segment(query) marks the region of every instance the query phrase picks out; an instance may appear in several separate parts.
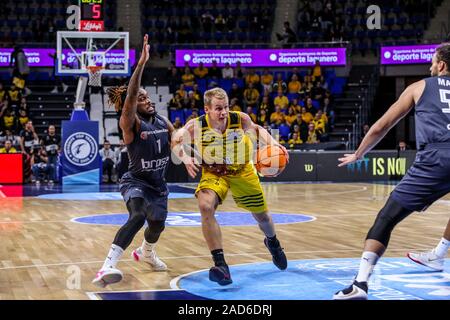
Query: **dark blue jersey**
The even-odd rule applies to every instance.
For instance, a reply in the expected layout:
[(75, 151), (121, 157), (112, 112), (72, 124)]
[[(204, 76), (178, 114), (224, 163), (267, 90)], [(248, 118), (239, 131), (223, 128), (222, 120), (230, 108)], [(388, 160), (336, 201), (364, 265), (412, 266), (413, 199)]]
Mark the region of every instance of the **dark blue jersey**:
[(148, 121), (141, 118), (140, 132), (135, 133), (134, 139), (131, 144), (127, 145), (127, 149), (129, 158), (129, 172), (133, 177), (152, 185), (158, 187), (158, 185), (165, 182), (164, 178), (167, 170), (170, 159), (170, 137), (168, 127), (166, 121), (158, 115)]
[(421, 149), (425, 144), (435, 143), (450, 142), (450, 76), (440, 76), (438, 77), (432, 77), (424, 79), (426, 83), (424, 91), (421, 97), (415, 107), (415, 119), (416, 135), (417, 149)]

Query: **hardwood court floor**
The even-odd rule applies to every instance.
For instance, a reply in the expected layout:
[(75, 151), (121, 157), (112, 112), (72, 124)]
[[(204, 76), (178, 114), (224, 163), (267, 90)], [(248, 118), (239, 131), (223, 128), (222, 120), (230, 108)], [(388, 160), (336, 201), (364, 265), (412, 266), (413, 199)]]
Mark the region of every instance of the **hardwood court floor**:
[[(93, 201), (49, 200), (32, 197), (17, 198), (0, 198), (0, 299), (89, 299), (85, 292), (98, 291), (90, 282), (102, 264), (118, 226), (84, 225), (71, 222), (72, 218), (89, 215), (127, 212), (123, 201)], [(331, 184), (265, 184), (264, 188), (271, 212), (313, 215), (317, 220), (305, 223), (278, 225), (277, 232), (289, 259), (343, 258), (360, 256), (362, 243), (371, 224), (393, 187), (389, 185), (351, 183)], [(124, 281), (106, 289), (115, 291), (130, 290), (170, 289), (169, 282), (176, 276), (211, 267), (211, 258), (203, 238), (200, 227), (167, 227), (160, 240), (157, 250), (158, 254), (169, 265), (169, 272), (151, 272), (146, 265), (136, 263), (130, 259), (130, 252), (142, 242), (143, 231), (139, 232), (132, 244), (126, 251), (118, 266), (124, 274)], [(450, 196), (446, 197), (429, 208), (426, 214), (414, 214), (401, 223), (392, 236), (390, 246), (385, 256), (391, 257), (404, 256), (408, 250), (425, 250), (433, 247), (441, 236), (449, 217)], [(222, 227), (226, 258), (229, 265), (256, 262), (270, 261), (270, 257), (262, 241), (262, 235), (256, 226)], [(169, 211), (198, 211), (196, 198), (169, 200)], [(219, 211), (243, 211), (237, 208), (229, 195)], [(76, 278), (78, 270), (80, 277)]]

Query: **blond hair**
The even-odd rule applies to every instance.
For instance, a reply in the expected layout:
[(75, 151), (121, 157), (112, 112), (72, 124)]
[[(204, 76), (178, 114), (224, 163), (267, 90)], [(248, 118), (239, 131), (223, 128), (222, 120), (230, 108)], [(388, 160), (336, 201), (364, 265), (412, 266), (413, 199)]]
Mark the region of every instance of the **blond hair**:
[(228, 105), (228, 96), (226, 92), (226, 91), (221, 88), (214, 88), (209, 90), (204, 93), (204, 104), (210, 106), (212, 102), (212, 99), (215, 98), (220, 100), (224, 100), (225, 99)]

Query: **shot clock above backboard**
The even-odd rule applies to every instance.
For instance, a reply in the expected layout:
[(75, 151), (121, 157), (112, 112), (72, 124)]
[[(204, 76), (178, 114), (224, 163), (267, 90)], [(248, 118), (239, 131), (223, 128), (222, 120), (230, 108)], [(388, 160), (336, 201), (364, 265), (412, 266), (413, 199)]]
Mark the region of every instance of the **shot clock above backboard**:
[(105, 0), (79, 0), (80, 12), (81, 16), (80, 17), (80, 22), (79, 31), (104, 31), (104, 8)]

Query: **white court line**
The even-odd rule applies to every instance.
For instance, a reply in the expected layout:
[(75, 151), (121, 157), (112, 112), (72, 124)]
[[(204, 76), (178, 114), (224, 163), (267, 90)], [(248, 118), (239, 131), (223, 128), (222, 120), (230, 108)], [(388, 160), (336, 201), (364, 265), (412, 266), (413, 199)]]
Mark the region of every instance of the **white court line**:
[[(99, 260), (95, 261), (68, 262), (61, 263), (45, 264), (37, 264), (16, 266), (4, 267), (0, 267), (0, 270), (23, 269), (30, 268), (51, 267), (55, 267), (67, 265), (94, 264), (99, 264), (104, 262), (104, 260)], [(286, 251), (285, 254), (323, 253), (351, 252), (362, 252), (362, 249), (337, 249), (335, 250), (325, 250), (303, 251)], [(202, 258), (207, 258), (211, 257), (210, 253), (205, 255), (184, 256), (168, 257), (159, 257), (163, 260), (175, 260), (179, 259)], [(247, 253), (227, 254), (227, 257), (234, 256), (255, 256), (262, 255), (266, 256), (271, 255), (267, 252), (262, 252), (258, 253)], [(392, 249), (388, 251), (400, 251), (404, 252), (429, 249), (429, 246), (421, 248)], [(124, 259), (120, 262), (127, 262), (134, 261), (134, 259)], [(256, 262), (251, 262), (251, 264)]]
[(101, 300), (98, 294), (105, 293), (120, 293), (139, 292), (151, 292), (170, 291), (186, 291), (183, 289), (144, 289), (140, 290), (131, 290), (111, 291), (103, 291), (89, 292), (85, 292), (86, 294), (90, 299), (91, 300)]

